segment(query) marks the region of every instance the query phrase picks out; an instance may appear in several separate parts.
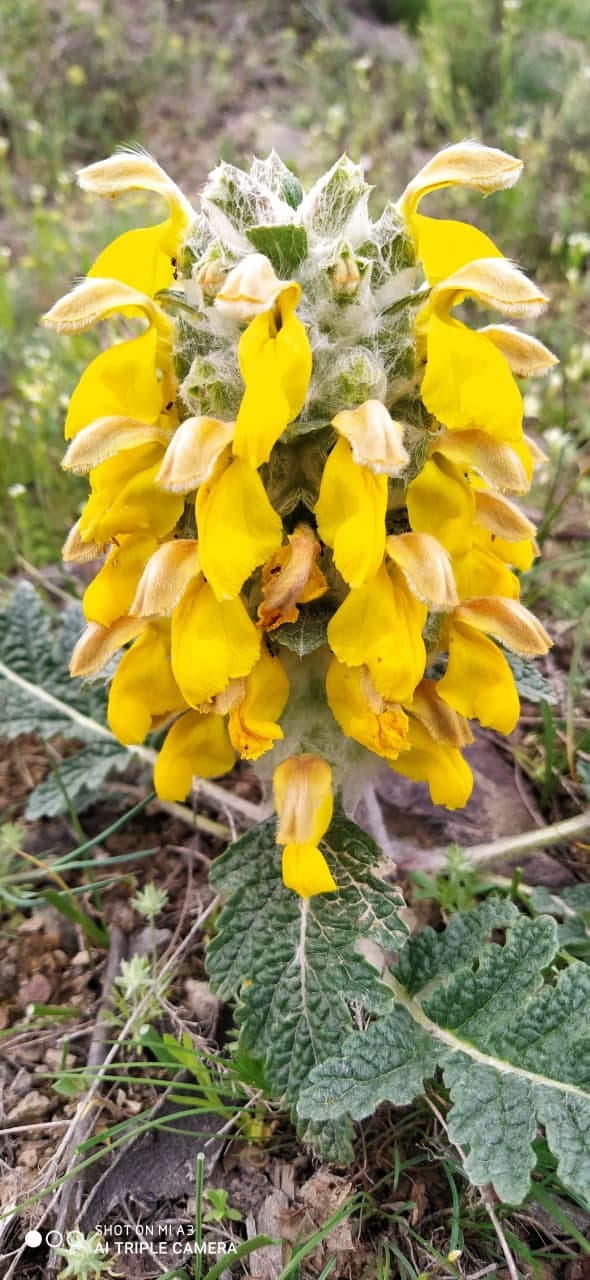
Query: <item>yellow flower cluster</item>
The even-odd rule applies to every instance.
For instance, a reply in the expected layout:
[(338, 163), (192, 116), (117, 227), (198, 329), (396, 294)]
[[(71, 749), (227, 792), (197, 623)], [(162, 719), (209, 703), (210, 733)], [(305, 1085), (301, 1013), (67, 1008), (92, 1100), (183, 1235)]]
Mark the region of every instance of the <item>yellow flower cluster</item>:
[[(155, 789), (165, 799), (186, 798), (194, 776), (216, 777), (230, 770), (237, 755), (254, 761), (271, 751), (285, 883), (304, 897), (336, 888), (319, 844), (331, 821), (333, 786), (342, 786), (340, 732), (354, 745), (345, 767), (363, 769), (370, 756), (429, 786), (433, 802), (455, 808), (468, 800), (473, 778), (461, 750), (473, 740), (469, 719), (510, 734), (519, 715), (518, 694), (502, 645), (521, 655), (541, 655), (550, 643), (540, 623), (520, 604), (518, 570), (528, 569), (535, 553), (534, 528), (506, 494), (523, 494), (529, 487), (537, 452), (523, 434), (523, 401), (514, 377), (540, 373), (555, 362), (543, 344), (506, 323), (472, 329), (455, 314), (465, 300), (509, 318), (536, 316), (547, 299), (476, 227), (419, 214), (419, 203), (431, 190), (458, 184), (487, 193), (514, 184), (522, 165), (500, 151), (467, 142), (442, 151), (422, 169), (393, 208), (392, 227), (406, 238), (406, 264), (394, 290), (389, 283), (362, 303), (372, 267), (366, 252), (341, 249), (326, 266), (323, 237), (309, 224), (309, 240), (333, 292), (306, 291), (310, 267), (282, 280), (268, 257), (238, 235), (209, 247), (207, 261), (194, 264), (186, 250), (200, 217), (155, 161), (143, 153), (121, 153), (80, 172), (82, 188), (111, 198), (134, 189), (158, 193), (169, 205), (165, 222), (123, 234), (101, 253), (86, 279), (51, 309), (44, 323), (65, 334), (120, 315), (125, 336), (94, 359), (72, 395), (66, 419), (66, 469), (90, 475), (90, 497), (63, 550), (68, 561), (105, 557), (83, 600), (87, 626), (72, 655), (72, 674), (89, 676), (125, 646), (110, 688), (109, 721), (115, 736), (129, 745), (166, 726), (155, 770)], [(397, 308), (410, 317), (411, 362), (405, 381), (383, 376), (368, 397), (350, 381), (314, 419), (305, 419), (319, 336), (333, 329), (329, 360), (341, 360), (353, 316), (357, 334), (378, 332), (383, 316)], [(187, 343), (197, 349), (202, 326), (226, 343), (228, 376), (237, 354), (241, 390), (236, 410), (219, 416), (192, 412), (183, 380)], [(318, 644), (284, 647), (281, 642), (306, 621), (320, 629)], [(369, 338), (359, 349), (370, 361)]]

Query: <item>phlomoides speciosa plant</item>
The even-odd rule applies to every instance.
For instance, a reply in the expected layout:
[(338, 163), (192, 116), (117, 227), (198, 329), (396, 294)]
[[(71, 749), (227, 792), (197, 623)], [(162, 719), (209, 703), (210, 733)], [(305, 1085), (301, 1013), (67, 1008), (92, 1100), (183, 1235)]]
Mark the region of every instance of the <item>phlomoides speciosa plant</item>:
[[(303, 1138), (329, 1159), (351, 1159), (352, 1119), (368, 1115), (382, 1099), (408, 1104), (439, 1071), (451, 1094), (450, 1134), (465, 1147), (467, 1174), (516, 1202), (528, 1191), (536, 1127), (542, 1124), (565, 1181), (588, 1193), (590, 1105), (583, 1065), (590, 985), (582, 964), (555, 975), (556, 929), (553, 919), (528, 920), (499, 898), (453, 918), (445, 933), (407, 940), (402, 897), (380, 872), (381, 850), (348, 816), (382, 762), (404, 777), (428, 784), (434, 805), (464, 806), (474, 781), (467, 759), (473, 720), (508, 735), (519, 718), (519, 698), (506, 650), (527, 659), (546, 653), (550, 638), (519, 599), (519, 577), (535, 556), (534, 527), (513, 499), (527, 492), (540, 451), (523, 433), (523, 402), (516, 378), (541, 373), (556, 363), (551, 351), (512, 322), (537, 316), (547, 303), (541, 291), (474, 226), (422, 214), (421, 203), (434, 190), (459, 185), (487, 194), (514, 185), (523, 166), (500, 151), (471, 142), (450, 146), (432, 158), (375, 222), (361, 169), (344, 157), (307, 192), (274, 152), (245, 172), (223, 163), (208, 177), (199, 213), (150, 155), (129, 149), (80, 171), (83, 190), (112, 198), (134, 190), (154, 192), (168, 204), (166, 220), (122, 235), (101, 253), (85, 279), (51, 309), (44, 323), (65, 335), (122, 315), (126, 335), (92, 360), (73, 393), (67, 414), (65, 469), (89, 475), (90, 496), (63, 549), (66, 561), (101, 561), (82, 601), (87, 625), (72, 654), (71, 674), (90, 677), (123, 651), (110, 685), (109, 724), (125, 745), (161, 735), (153, 783), (163, 800), (185, 799), (195, 777), (221, 777), (239, 757), (252, 761), (273, 796), (277, 814), (239, 839), (215, 863), (212, 879), (226, 901), (208, 954), (211, 982), (222, 996), (236, 999), (241, 1042), (262, 1064), (269, 1093), (289, 1108)], [(393, 968), (373, 966), (358, 949), (362, 939), (398, 956)], [(477, 307), (501, 317), (477, 329)], [(457, 314), (467, 300), (470, 324)]]

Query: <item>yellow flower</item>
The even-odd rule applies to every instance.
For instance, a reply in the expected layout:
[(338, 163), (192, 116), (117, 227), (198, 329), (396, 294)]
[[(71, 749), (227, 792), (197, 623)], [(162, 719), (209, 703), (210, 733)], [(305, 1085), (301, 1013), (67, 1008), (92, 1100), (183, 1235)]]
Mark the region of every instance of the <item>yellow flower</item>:
[(150, 534), (130, 534), (123, 537), (119, 545), (112, 548), (105, 562), (85, 592), (83, 600), (84, 614), (87, 620), (97, 622), (107, 627), (118, 618), (128, 613), (136, 591), (138, 582), (147, 560), (157, 548), (157, 540)]
[(375, 575), (384, 557), (386, 531), (385, 520), (387, 501), (387, 477), (354, 462), (351, 447), (342, 437), (337, 442), (324, 467), (318, 500), (315, 510), (320, 536), (334, 550), (334, 563), (346, 582), (353, 587), (360, 587)]
[(380, 401), (372, 399), (365, 402), (355, 409), (342, 411), (332, 419), (332, 424), (351, 446), (353, 459), (359, 466), (368, 468), (377, 474), (396, 476), (408, 464), (409, 456), (403, 444), (404, 425), (392, 419), (385, 406)]
[(195, 777), (209, 778), (221, 776), (231, 770), (235, 758), (223, 717), (213, 714), (203, 714), (193, 710), (186, 712), (177, 719), (168, 732), (158, 755), (154, 772), (154, 785), (159, 798), (169, 801), (184, 800), (189, 794)]
[(196, 216), (189, 202), (180, 190), (153, 158), (144, 152), (122, 151), (107, 159), (79, 170), (78, 181), (83, 190), (111, 199), (129, 191), (137, 190), (154, 192), (164, 197), (168, 205), (169, 215), (164, 222), (145, 228), (131, 230), (117, 237), (100, 255), (89, 272), (89, 276), (110, 277), (121, 281), (151, 296), (172, 284), (177, 252)]
[(295, 311), (300, 295), (300, 287), (290, 281), (279, 293), (272, 308), (255, 315), (240, 339), (238, 353), (245, 390), (236, 421), (233, 448), (234, 454), (256, 469), (269, 459), (272, 448), (287, 426), (300, 412), (305, 402), (311, 374), (312, 360), (308, 336)]
[(475, 332), (451, 316), (451, 309), (468, 297), (482, 305), (512, 315), (537, 315), (548, 301), (520, 271), (502, 259), (488, 258), (462, 267), (432, 289), (429, 300), (419, 319), (419, 325), (426, 329), (427, 361), (421, 392), (425, 407), (450, 430), (484, 429), (501, 441), (518, 441), (522, 435), (522, 397), (512, 375), (509, 363), (496, 342), (483, 331)]
[(391, 765), (395, 771), (412, 780), (428, 783), (432, 802), (453, 809), (464, 806), (469, 798), (473, 785), (471, 769), (461, 754), (461, 749), (473, 742), (473, 736), (465, 719), (446, 704), (439, 695), (439, 684), (426, 678), (417, 687), (409, 707), (408, 750)]
[(400, 706), (385, 700), (376, 690), (367, 667), (348, 667), (333, 658), (326, 676), (326, 689), (328, 704), (345, 735), (352, 738), (376, 754), (388, 760), (396, 760), (400, 752), (408, 749), (409, 745), (407, 738), (409, 724), (407, 715)]
[(439, 455), (428, 460), (407, 489), (407, 510), (412, 530), (435, 537), (452, 556), (461, 556), (466, 548), (466, 537), (475, 516), (475, 499), (472, 487), (466, 479), (463, 469)]
[(259, 626), (266, 631), (271, 631), (284, 623), (296, 621), (299, 615), (299, 605), (309, 602), (320, 597), (326, 592), (328, 584), (323, 574), (315, 562), (321, 548), (310, 526), (301, 523), (288, 538), (288, 543), (277, 551), (263, 567), (262, 572), (263, 598), (258, 608)]
[(171, 438), (171, 430), (156, 423), (145, 423), (137, 419), (115, 415), (100, 418), (85, 427), (72, 439), (61, 464), (64, 469), (79, 475), (85, 474), (106, 461), (120, 453), (143, 445), (156, 443), (166, 446)]
[(511, 733), (517, 722), (520, 709), (519, 699), (511, 669), (501, 649), (488, 636), (493, 636), (515, 652), (525, 656), (536, 656), (546, 652), (552, 643), (539, 622), (517, 600), (487, 597), (468, 600), (456, 608), (448, 620), (448, 663), (446, 671), (437, 687), (438, 695), (455, 710), (468, 718), (477, 718), (483, 726), (492, 728), (503, 734)]
[(121, 659), (111, 685), (108, 706), (108, 719), (111, 730), (121, 743), (130, 744), (142, 743), (149, 732), (172, 715), (185, 708), (186, 704), (171, 671), (169, 647), (169, 629), (163, 623), (148, 625)]
[(148, 328), (137, 337), (116, 345), (95, 358), (82, 376), (71, 398), (65, 425), (65, 437), (69, 440), (98, 418), (117, 416), (145, 423), (155, 423), (175, 395), (171, 353), (172, 325), (160, 308), (144, 293), (116, 280), (99, 278), (85, 280), (55, 304), (43, 318), (45, 326), (63, 334), (85, 330), (116, 313), (147, 320)]
[(200, 577), (189, 585), (172, 616), (172, 666), (176, 680), (188, 704), (193, 707), (198, 707), (225, 689), (231, 679), (248, 675), (259, 657), (261, 642), (260, 633), (250, 618), (241, 599), (218, 601), (210, 585)]
[(156, 445), (126, 451), (121, 456), (109, 460), (94, 470), (91, 476), (92, 491), (79, 522), (80, 535), (83, 541), (92, 541), (102, 545), (122, 535), (142, 531), (151, 533), (157, 537), (163, 537), (173, 530), (183, 510), (182, 496), (162, 492), (156, 487), (155, 480), (161, 462), (162, 448)]
[(196, 517), (199, 541), (199, 552), (203, 571), (219, 600), (234, 600), (253, 570), (275, 552), (282, 542), (283, 530), (282, 521), (272, 506), (258, 472), (246, 461), (238, 457), (231, 460), (228, 455), (222, 455), (210, 479), (199, 487), (196, 502)]
[(426, 662), (426, 652), (422, 635), (428, 609), (412, 593), (400, 569), (394, 565), (388, 570), (384, 564), (375, 576), (363, 586), (350, 591), (328, 625), (328, 639), (331, 649), (340, 662), (352, 667), (367, 666), (376, 689), (387, 702), (404, 703), (410, 699), (423, 674)]
[(283, 732), (278, 723), (287, 701), (289, 693), (289, 683), (281, 662), (263, 648), (259, 660), (245, 680), (243, 696), (231, 707), (229, 715), (229, 733), (232, 744), (243, 758), (255, 760), (272, 747), (274, 742), (283, 738)]
[(458, 748), (437, 742), (422, 723), (412, 718), (409, 725), (408, 738), (409, 750), (397, 758), (391, 767), (403, 776), (414, 781), (428, 783), (432, 803), (443, 806), (451, 810), (462, 807), (467, 803), (473, 787), (473, 776), (470, 768)]
[(333, 809), (332, 784), (332, 772), (328, 763), (319, 757), (307, 754), (288, 757), (275, 769), (273, 782), (276, 809), (278, 814), (277, 843), (283, 845), (283, 877), (285, 885), (305, 899), (320, 893), (336, 891), (337, 886), (318, 844), (330, 825)]
[(408, 224), (415, 243), (418, 258), (422, 261), (426, 278), (433, 285), (474, 259), (501, 256), (499, 251), (490, 239), (476, 228), (463, 222), (435, 219), (421, 215), (416, 211), (423, 197), (438, 189), (456, 185), (474, 188), (485, 195), (512, 186), (520, 177), (523, 167), (522, 162), (504, 152), (468, 140), (446, 148), (430, 160), (409, 183), (400, 199), (398, 206)]

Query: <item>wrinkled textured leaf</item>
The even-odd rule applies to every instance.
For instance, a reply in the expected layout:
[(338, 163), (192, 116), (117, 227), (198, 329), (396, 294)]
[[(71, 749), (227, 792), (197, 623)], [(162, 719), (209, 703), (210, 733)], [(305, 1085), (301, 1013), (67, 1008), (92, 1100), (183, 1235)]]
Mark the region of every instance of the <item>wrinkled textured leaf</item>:
[(511, 668), (520, 697), (532, 703), (537, 703), (544, 701), (550, 705), (558, 704), (558, 696), (552, 685), (539, 670), (535, 662), (503, 649), (502, 651)]
[(115, 770), (122, 770), (129, 762), (129, 751), (117, 742), (106, 726), (107, 692), (105, 682), (72, 680), (67, 669), (71, 651), (84, 626), (84, 618), (79, 604), (74, 601), (56, 619), (30, 582), (23, 581), (17, 584), (5, 608), (0, 613), (0, 695), (2, 703), (1, 736), (10, 740), (24, 733), (36, 732), (47, 742), (56, 736), (85, 743), (81, 750), (62, 761), (58, 767), (61, 786), (55, 773), (50, 773), (29, 795), (26, 812), (29, 819), (60, 814), (67, 810), (66, 791), (70, 802), (80, 812), (95, 802), (108, 775)]
[(410, 994), (415, 995), (436, 979), (445, 976), (478, 956), (485, 941), (491, 934), (493, 930), (507, 926), (518, 917), (518, 908), (508, 900), (497, 897), (490, 897), (469, 912), (454, 914), (444, 932), (438, 934), (429, 926), (415, 937), (407, 941), (400, 954), (394, 973)]
[[(246, 834), (216, 861), (212, 870), (213, 886), (228, 897), (219, 919), (217, 934), (207, 950), (212, 985), (222, 998), (239, 995), (240, 1042), (246, 1050), (265, 1060), (265, 1075), (274, 1096), (294, 1111), (298, 1095), (313, 1066), (337, 1051), (353, 1025), (350, 1007), (352, 1002), (373, 1013), (384, 1012), (392, 1001), (376, 970), (355, 950), (357, 939), (368, 936), (385, 946), (398, 946), (406, 934), (399, 916), (403, 903), (398, 893), (373, 874), (372, 867), (382, 859), (377, 845), (355, 825), (337, 812), (322, 847), (338, 885), (338, 894), (320, 895), (306, 902), (282, 885), (281, 852), (275, 841), (276, 821), (273, 817)], [(336, 1128), (314, 1128), (313, 1140), (307, 1124), (301, 1130), (326, 1157), (340, 1161), (351, 1156), (350, 1126), (336, 1116)]]
[[(544, 1126), (548, 1145), (558, 1161), (559, 1177), (579, 1195), (590, 1196), (590, 970), (578, 962), (561, 971), (556, 981), (546, 975), (559, 946), (555, 920), (545, 915), (534, 920), (521, 916), (509, 922), (505, 945), (484, 942), (486, 926), (480, 915), (479, 950), (473, 950), (478, 930), (472, 930), (463, 956), (471, 962), (455, 970), (447, 981), (439, 960), (462, 951), (429, 936), (424, 950), (406, 948), (406, 960), (397, 967), (398, 978), (405, 971), (409, 982), (421, 989), (425, 974), (432, 993), (422, 1003), (393, 978), (398, 1003), (365, 1031), (348, 1037), (340, 1054), (314, 1068), (298, 1103), (299, 1114), (316, 1122), (348, 1115), (358, 1118), (371, 1114), (384, 1099), (402, 1105), (422, 1092), (423, 1084), (439, 1065), (453, 1102), (448, 1117), (450, 1137), (464, 1149), (466, 1173), (474, 1183), (492, 1183), (500, 1199), (517, 1204), (527, 1195), (535, 1159), (533, 1143), (539, 1123)], [(455, 925), (456, 939), (469, 936)]]
[(84, 747), (73, 755), (60, 762), (50, 774), (30, 793), (24, 816), (31, 821), (44, 816), (54, 816), (64, 812), (66, 805), (65, 793), (73, 808), (80, 814), (95, 802), (107, 777), (116, 771), (122, 771), (129, 766), (129, 753), (116, 743), (98, 741)]

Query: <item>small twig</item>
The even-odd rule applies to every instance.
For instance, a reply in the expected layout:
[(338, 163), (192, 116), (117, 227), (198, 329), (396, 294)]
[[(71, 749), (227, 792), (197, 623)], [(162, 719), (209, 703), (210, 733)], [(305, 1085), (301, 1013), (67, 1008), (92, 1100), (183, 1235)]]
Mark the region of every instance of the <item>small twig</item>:
[[(112, 924), (110, 930), (108, 955), (102, 983), (102, 996), (90, 1042), (87, 1057), (87, 1070), (92, 1071), (101, 1066), (105, 1056), (108, 1024), (107, 1013), (112, 991), (126, 948), (126, 938), (119, 926)], [(65, 1184), (59, 1201), (54, 1230), (63, 1234), (68, 1226), (71, 1215), (77, 1217), (80, 1205), (81, 1187), (79, 1179), (73, 1178), (69, 1183)], [(68, 1136), (68, 1149), (77, 1148), (89, 1135), (92, 1129), (95, 1117), (93, 1111), (88, 1108), (81, 1113), (79, 1107), (74, 1122), (71, 1126)], [(48, 1276), (54, 1275), (59, 1265), (59, 1257), (53, 1253), (48, 1266)]]
[[(495, 1211), (489, 1186), (478, 1184), (477, 1189), (484, 1207), (489, 1217), (504, 1255), (511, 1280), (519, 1280), (519, 1274), (503, 1230)], [(448, 1140), (457, 1150), (464, 1164), (466, 1160), (465, 1153), (459, 1144), (450, 1138), (449, 1129), (442, 1114), (430, 1098), (426, 1096), (427, 1103), (446, 1134)]]
[[(544, 828), (500, 838), (492, 842), (470, 847), (464, 850), (473, 866), (497, 859), (505, 859), (515, 856), (527, 856), (542, 848), (552, 847), (558, 844), (576, 839), (590, 830), (590, 808), (572, 818), (552, 824)], [(442, 870), (447, 864), (447, 850), (442, 848), (426, 850), (420, 852), (420, 871)], [(404, 869), (412, 870), (412, 857), (407, 855), (403, 860)]]
[[(127, 1037), (136, 1023), (141, 1019), (153, 995), (149, 991), (132, 1012), (112, 1045), (110, 1050), (96, 1074), (88, 1090), (79, 1103), (71, 1122), (71, 1130), (75, 1130), (80, 1118), (85, 1115), (101, 1085), (103, 1077), (117, 1056)], [(220, 900), (217, 895), (199, 916), (175, 952), (164, 965), (159, 979), (163, 981), (174, 968), (179, 959), (207, 918), (216, 910)], [(72, 1153), (69, 1129), (45, 1167), (57, 1171), (61, 1160), (65, 1157), (67, 1164), (63, 1179), (70, 1174), (76, 1152)], [(39, 1221), (35, 1224), (37, 1228), (41, 1227), (53, 1211), (60, 1198), (62, 1184), (54, 1192)], [(23, 1243), (14, 1256), (4, 1280), (12, 1280), (26, 1245)]]

